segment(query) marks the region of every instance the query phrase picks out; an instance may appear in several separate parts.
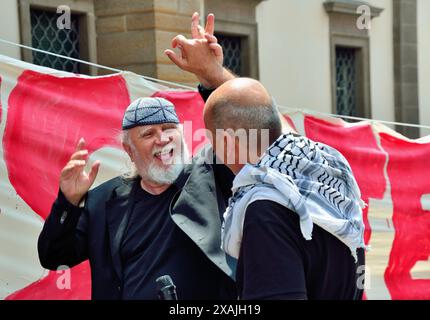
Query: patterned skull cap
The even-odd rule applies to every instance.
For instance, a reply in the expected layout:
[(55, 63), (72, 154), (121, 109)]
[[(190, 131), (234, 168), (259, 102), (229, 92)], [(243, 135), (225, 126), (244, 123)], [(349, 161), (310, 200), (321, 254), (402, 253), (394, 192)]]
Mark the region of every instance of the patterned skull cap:
[(130, 104), (125, 111), (122, 123), (122, 129), (127, 130), (137, 126), (149, 125), (167, 123), (174, 123), (178, 124), (179, 120), (176, 113), (174, 105), (169, 101), (163, 98), (155, 97), (147, 97), (143, 98), (139, 98)]

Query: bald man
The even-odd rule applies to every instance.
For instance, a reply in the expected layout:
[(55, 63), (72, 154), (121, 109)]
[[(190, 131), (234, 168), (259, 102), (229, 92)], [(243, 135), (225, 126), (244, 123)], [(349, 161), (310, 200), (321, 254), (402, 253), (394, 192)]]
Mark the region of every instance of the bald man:
[[(360, 265), (364, 263), (363, 239), (364, 225), (362, 219), (360, 192), (347, 162), (341, 154), (329, 146), (317, 143), (291, 132), (283, 133), (277, 109), (266, 89), (256, 79), (238, 78), (226, 82), (213, 92), (207, 101), (204, 111), (204, 122), (214, 138), (214, 151), (236, 176), (232, 187), (233, 195), (224, 216), (222, 247), (231, 256), (238, 259), (236, 281), (240, 299), (362, 299), (363, 284)], [(256, 137), (249, 134), (253, 129)]]
[(222, 247), (231, 256), (238, 259), (236, 279), (240, 299), (361, 299), (364, 285), (363, 277), (364, 253), (364, 225), (362, 219), (360, 192), (348, 163), (340, 153), (330, 147), (299, 136), (280, 115), (267, 90), (255, 79), (237, 78), (222, 65), (223, 57), (222, 49), (213, 35), (214, 15), (208, 15), (209, 30), (198, 26), (199, 15), (195, 13), (192, 18), (192, 40), (179, 35), (172, 40), (172, 46), (180, 49), (180, 55), (166, 49), (165, 54), (181, 69), (195, 74), (200, 81), (199, 90), (203, 98), (208, 98), (204, 112), (205, 123), (218, 158), (236, 174), (232, 187), (233, 195), (224, 216), (222, 235)]

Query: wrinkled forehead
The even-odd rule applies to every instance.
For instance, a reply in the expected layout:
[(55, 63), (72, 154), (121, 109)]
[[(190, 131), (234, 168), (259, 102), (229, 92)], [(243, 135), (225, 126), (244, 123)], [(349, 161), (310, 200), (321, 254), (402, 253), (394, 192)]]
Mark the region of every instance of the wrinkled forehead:
[(172, 130), (172, 132), (180, 131), (180, 125), (175, 123), (164, 123), (160, 124), (155, 124), (138, 126), (131, 129), (130, 130), (131, 133), (140, 134), (148, 132), (157, 132), (161, 131), (164, 132)]

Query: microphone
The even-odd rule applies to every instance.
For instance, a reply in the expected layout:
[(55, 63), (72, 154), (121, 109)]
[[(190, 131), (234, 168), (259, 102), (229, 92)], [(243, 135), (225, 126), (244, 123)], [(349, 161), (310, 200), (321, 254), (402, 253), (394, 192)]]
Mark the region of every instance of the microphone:
[(178, 300), (177, 294), (176, 291), (176, 287), (173, 282), (170, 276), (169, 275), (165, 275), (156, 279), (158, 295), (159, 300)]

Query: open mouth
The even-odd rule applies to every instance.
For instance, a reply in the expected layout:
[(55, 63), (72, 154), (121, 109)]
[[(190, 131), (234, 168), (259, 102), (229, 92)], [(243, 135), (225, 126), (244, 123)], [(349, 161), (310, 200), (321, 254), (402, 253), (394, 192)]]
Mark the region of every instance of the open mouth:
[(160, 161), (164, 164), (171, 164), (173, 159), (174, 148), (172, 147), (168, 147), (170, 148), (165, 148), (162, 150), (154, 154), (154, 157)]

